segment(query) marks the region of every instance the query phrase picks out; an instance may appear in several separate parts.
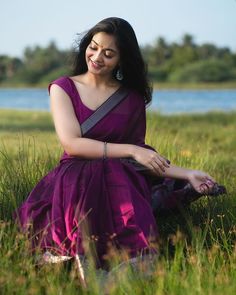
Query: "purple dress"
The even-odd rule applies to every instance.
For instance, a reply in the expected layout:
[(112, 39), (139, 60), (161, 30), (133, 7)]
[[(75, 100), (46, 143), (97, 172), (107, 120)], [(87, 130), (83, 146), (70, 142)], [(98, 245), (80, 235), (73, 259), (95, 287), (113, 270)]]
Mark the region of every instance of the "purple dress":
[[(64, 152), (58, 165), (40, 180), (17, 211), (17, 217), (22, 228), (26, 229), (30, 227), (34, 246), (40, 247), (44, 250), (55, 250), (58, 254), (73, 256), (77, 254), (84, 255), (85, 251), (84, 242), (86, 238), (94, 242), (98, 260), (101, 265), (109, 243), (120, 249), (126, 248), (132, 257), (146, 249), (150, 249), (150, 238), (156, 239), (158, 235), (155, 219), (153, 215), (150, 203), (151, 193), (151, 183), (147, 177), (134, 169), (131, 164), (122, 162), (117, 158), (97, 159), (85, 159), (69, 156)], [(133, 144), (154, 150), (155, 149), (145, 144), (146, 120), (146, 113), (144, 99), (134, 91), (130, 91), (129, 95), (90, 130), (84, 137), (111, 143)], [(94, 111), (85, 106), (81, 100), (73, 81), (68, 77), (63, 76), (49, 84), (49, 92), (51, 84), (57, 84), (67, 93), (72, 102), (75, 114), (81, 125)]]

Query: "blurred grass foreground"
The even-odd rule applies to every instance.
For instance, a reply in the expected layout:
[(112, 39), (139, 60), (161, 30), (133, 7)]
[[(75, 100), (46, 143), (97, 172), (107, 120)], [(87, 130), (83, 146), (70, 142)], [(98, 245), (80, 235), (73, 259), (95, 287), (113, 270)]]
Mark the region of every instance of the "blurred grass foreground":
[(148, 112), (146, 142), (151, 145), (177, 165), (206, 171), (218, 181), (227, 187), (228, 194), (220, 197), (203, 197), (178, 215), (157, 217), (157, 223), (161, 234), (160, 255), (155, 264), (155, 271), (151, 277), (145, 277), (128, 269), (117, 273), (112, 281), (102, 282), (91, 266), (88, 275), (88, 286), (86, 290), (82, 288), (75, 268), (62, 265), (46, 265), (39, 268), (35, 267), (35, 262), (29, 251), (30, 245), (24, 236), (19, 233), (11, 218), (13, 210), (23, 201), (34, 186), (49, 170), (54, 168), (57, 164), (62, 151), (55, 134), (53, 124), (49, 113), (4, 110), (0, 110), (0, 247), (0, 294), (158, 294), (228, 294), (236, 294), (236, 195), (235, 191), (236, 177), (236, 159), (235, 155), (236, 145), (236, 113), (211, 113), (200, 115), (163, 116), (157, 113)]

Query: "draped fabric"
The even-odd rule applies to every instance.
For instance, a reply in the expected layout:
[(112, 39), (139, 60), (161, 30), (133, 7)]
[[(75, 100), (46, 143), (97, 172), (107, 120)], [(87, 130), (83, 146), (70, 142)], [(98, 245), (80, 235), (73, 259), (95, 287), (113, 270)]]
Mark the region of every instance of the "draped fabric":
[[(96, 159), (88, 159), (69, 156), (64, 152), (57, 166), (40, 180), (17, 211), (16, 215), (22, 229), (29, 230), (34, 246), (53, 251), (61, 255), (75, 256), (77, 254), (84, 255), (86, 251), (85, 246), (86, 239), (94, 241), (98, 265), (102, 265), (110, 242), (118, 249), (127, 249), (132, 257), (147, 249), (151, 249), (150, 238), (156, 240), (158, 233), (151, 206), (151, 184), (147, 176), (135, 170), (131, 164), (123, 162), (118, 158)], [(111, 143), (133, 144), (154, 150), (151, 146), (145, 144), (146, 120), (146, 113), (144, 99), (134, 91), (130, 91), (127, 97), (90, 130), (83, 137)], [(63, 76), (49, 84), (49, 93), (51, 84), (57, 84), (70, 97), (78, 123), (81, 124), (94, 112), (83, 103), (72, 79), (67, 76)]]

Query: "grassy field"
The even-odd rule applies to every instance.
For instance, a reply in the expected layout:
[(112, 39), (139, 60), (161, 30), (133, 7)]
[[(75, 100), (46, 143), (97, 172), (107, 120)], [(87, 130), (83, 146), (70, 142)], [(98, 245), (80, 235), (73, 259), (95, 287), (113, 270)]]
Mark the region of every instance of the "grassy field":
[(182, 294), (220, 294), (236, 294), (236, 158), (235, 154), (236, 146), (236, 113), (212, 113), (201, 115), (162, 116), (157, 113), (148, 112), (146, 142), (156, 148), (175, 164), (185, 167), (189, 167), (206, 171), (227, 188), (229, 194), (215, 198), (203, 197), (178, 215), (156, 217), (162, 238), (160, 244), (160, 255), (155, 264), (155, 271), (153, 276), (148, 278), (132, 272), (128, 269), (115, 275), (118, 276), (103, 285), (91, 267), (88, 277), (88, 289), (84, 290), (79, 282), (76, 269), (72, 266), (64, 265), (45, 266), (37, 268), (33, 257), (29, 254), (30, 244), (14, 225), (11, 218), (13, 210), (23, 201), (39, 179), (57, 164), (62, 151), (55, 135), (53, 124), (49, 114), (42, 112), (32, 112), (0, 110), (0, 267), (0, 294), (103, 294), (107, 288), (107, 294)]

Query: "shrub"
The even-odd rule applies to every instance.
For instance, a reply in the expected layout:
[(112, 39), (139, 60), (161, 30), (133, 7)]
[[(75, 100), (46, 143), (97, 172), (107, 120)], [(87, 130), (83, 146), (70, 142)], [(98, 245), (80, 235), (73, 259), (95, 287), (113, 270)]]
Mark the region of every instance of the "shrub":
[(168, 76), (168, 71), (167, 67), (165, 67), (161, 66), (161, 67), (150, 68), (148, 74), (149, 78), (154, 81), (166, 81), (166, 80)]
[(227, 63), (224, 61), (213, 59), (209, 60), (203, 61), (193, 63), (183, 67), (183, 68), (175, 70), (172, 74), (169, 75), (168, 80), (172, 82), (219, 82), (229, 80), (233, 80), (234, 76), (233, 73), (232, 66)]

